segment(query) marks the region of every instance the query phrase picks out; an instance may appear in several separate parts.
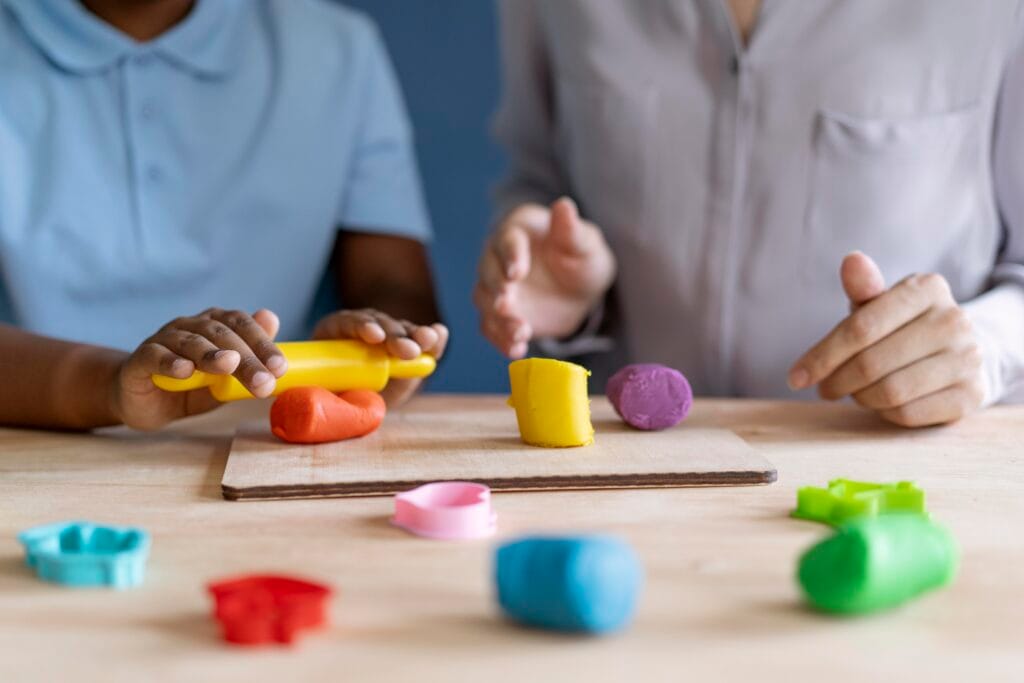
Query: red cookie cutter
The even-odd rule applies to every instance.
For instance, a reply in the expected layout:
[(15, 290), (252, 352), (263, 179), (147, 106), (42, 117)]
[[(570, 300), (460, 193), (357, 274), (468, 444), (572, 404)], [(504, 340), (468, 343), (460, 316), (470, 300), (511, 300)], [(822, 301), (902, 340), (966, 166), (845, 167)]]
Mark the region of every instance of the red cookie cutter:
[(209, 583), (208, 590), (215, 602), (214, 617), (221, 623), (223, 637), (227, 642), (244, 645), (275, 643), (291, 644), (300, 630), (326, 626), (328, 622), (327, 606), (333, 590), (326, 586), (292, 577), (269, 575), (250, 575)]

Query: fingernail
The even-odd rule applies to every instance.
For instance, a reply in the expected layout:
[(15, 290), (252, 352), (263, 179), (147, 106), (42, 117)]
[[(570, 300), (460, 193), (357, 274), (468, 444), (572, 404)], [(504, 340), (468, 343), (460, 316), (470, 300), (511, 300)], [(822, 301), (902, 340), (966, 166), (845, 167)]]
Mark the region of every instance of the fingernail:
[(171, 371), (174, 373), (183, 373), (191, 367), (191, 362), (185, 359), (180, 358), (172, 361)]
[(218, 360), (223, 358), (234, 352), (230, 350), (226, 350), (222, 349), (213, 354), (213, 360)]
[(275, 373), (284, 369), (287, 363), (285, 357), (278, 355), (274, 355), (267, 360), (266, 365), (268, 369)]
[(788, 378), (788, 385), (793, 391), (804, 389), (809, 385), (810, 379), (810, 375), (808, 371), (802, 367), (797, 367), (790, 371)]
[(263, 371), (259, 371), (253, 375), (251, 382), (252, 387), (259, 387), (268, 383), (269, 382), (274, 380), (274, 378), (270, 373)]

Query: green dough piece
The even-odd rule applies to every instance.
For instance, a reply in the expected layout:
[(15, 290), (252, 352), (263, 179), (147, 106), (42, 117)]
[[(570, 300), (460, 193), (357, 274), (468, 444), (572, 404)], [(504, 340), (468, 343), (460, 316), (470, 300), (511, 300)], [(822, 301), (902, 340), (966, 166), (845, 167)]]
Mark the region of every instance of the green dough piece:
[(838, 525), (856, 517), (873, 516), (893, 512), (913, 512), (926, 514), (924, 503), (924, 492), (909, 481), (890, 483), (861, 482), (845, 479), (837, 479), (829, 482), (828, 488), (805, 486), (797, 490), (797, 506), (792, 513), (794, 517)]
[(863, 517), (841, 526), (834, 535), (810, 548), (800, 559), (798, 579), (809, 601), (816, 607), (824, 611), (849, 614), (870, 612), (895, 606), (950, 582), (955, 574), (958, 561), (958, 552), (954, 541), (948, 532), (922, 515), (897, 513), (875, 517)]

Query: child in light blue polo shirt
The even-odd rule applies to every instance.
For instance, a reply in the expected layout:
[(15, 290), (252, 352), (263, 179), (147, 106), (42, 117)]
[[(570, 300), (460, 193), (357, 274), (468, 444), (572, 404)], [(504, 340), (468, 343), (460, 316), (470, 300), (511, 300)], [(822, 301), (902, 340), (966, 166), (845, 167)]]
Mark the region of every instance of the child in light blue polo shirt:
[[(0, 325), (0, 423), (79, 429), (120, 422), (149, 429), (216, 405), (206, 390), (166, 395), (148, 381), (153, 372), (186, 378), (194, 369), (234, 375), (257, 396), (268, 395), (287, 366), (272, 338), (299, 336), (325, 267), (333, 265), (341, 298), (352, 309), (327, 316), (317, 328), (316, 336), (362, 338), (402, 357), (443, 352), (448, 333), (438, 319), (425, 248), (429, 228), (416, 170), (409, 123), (390, 63), (375, 28), (360, 14), (323, 0), (0, 0), (0, 319), (10, 324)], [(402, 399), (414, 388), (408, 383), (386, 389), (390, 399)]]

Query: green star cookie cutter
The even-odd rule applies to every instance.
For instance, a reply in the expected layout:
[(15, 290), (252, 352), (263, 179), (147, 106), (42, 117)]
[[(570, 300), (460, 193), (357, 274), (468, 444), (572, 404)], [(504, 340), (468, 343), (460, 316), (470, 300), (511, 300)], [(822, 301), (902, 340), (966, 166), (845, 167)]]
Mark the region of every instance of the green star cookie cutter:
[(889, 483), (862, 482), (845, 479), (836, 479), (829, 482), (827, 488), (808, 486), (799, 488), (797, 492), (797, 505), (792, 513), (793, 517), (825, 523), (834, 526), (838, 526), (851, 519), (862, 517), (875, 517), (888, 513), (917, 513), (927, 516), (924, 503), (924, 491), (908, 481)]

